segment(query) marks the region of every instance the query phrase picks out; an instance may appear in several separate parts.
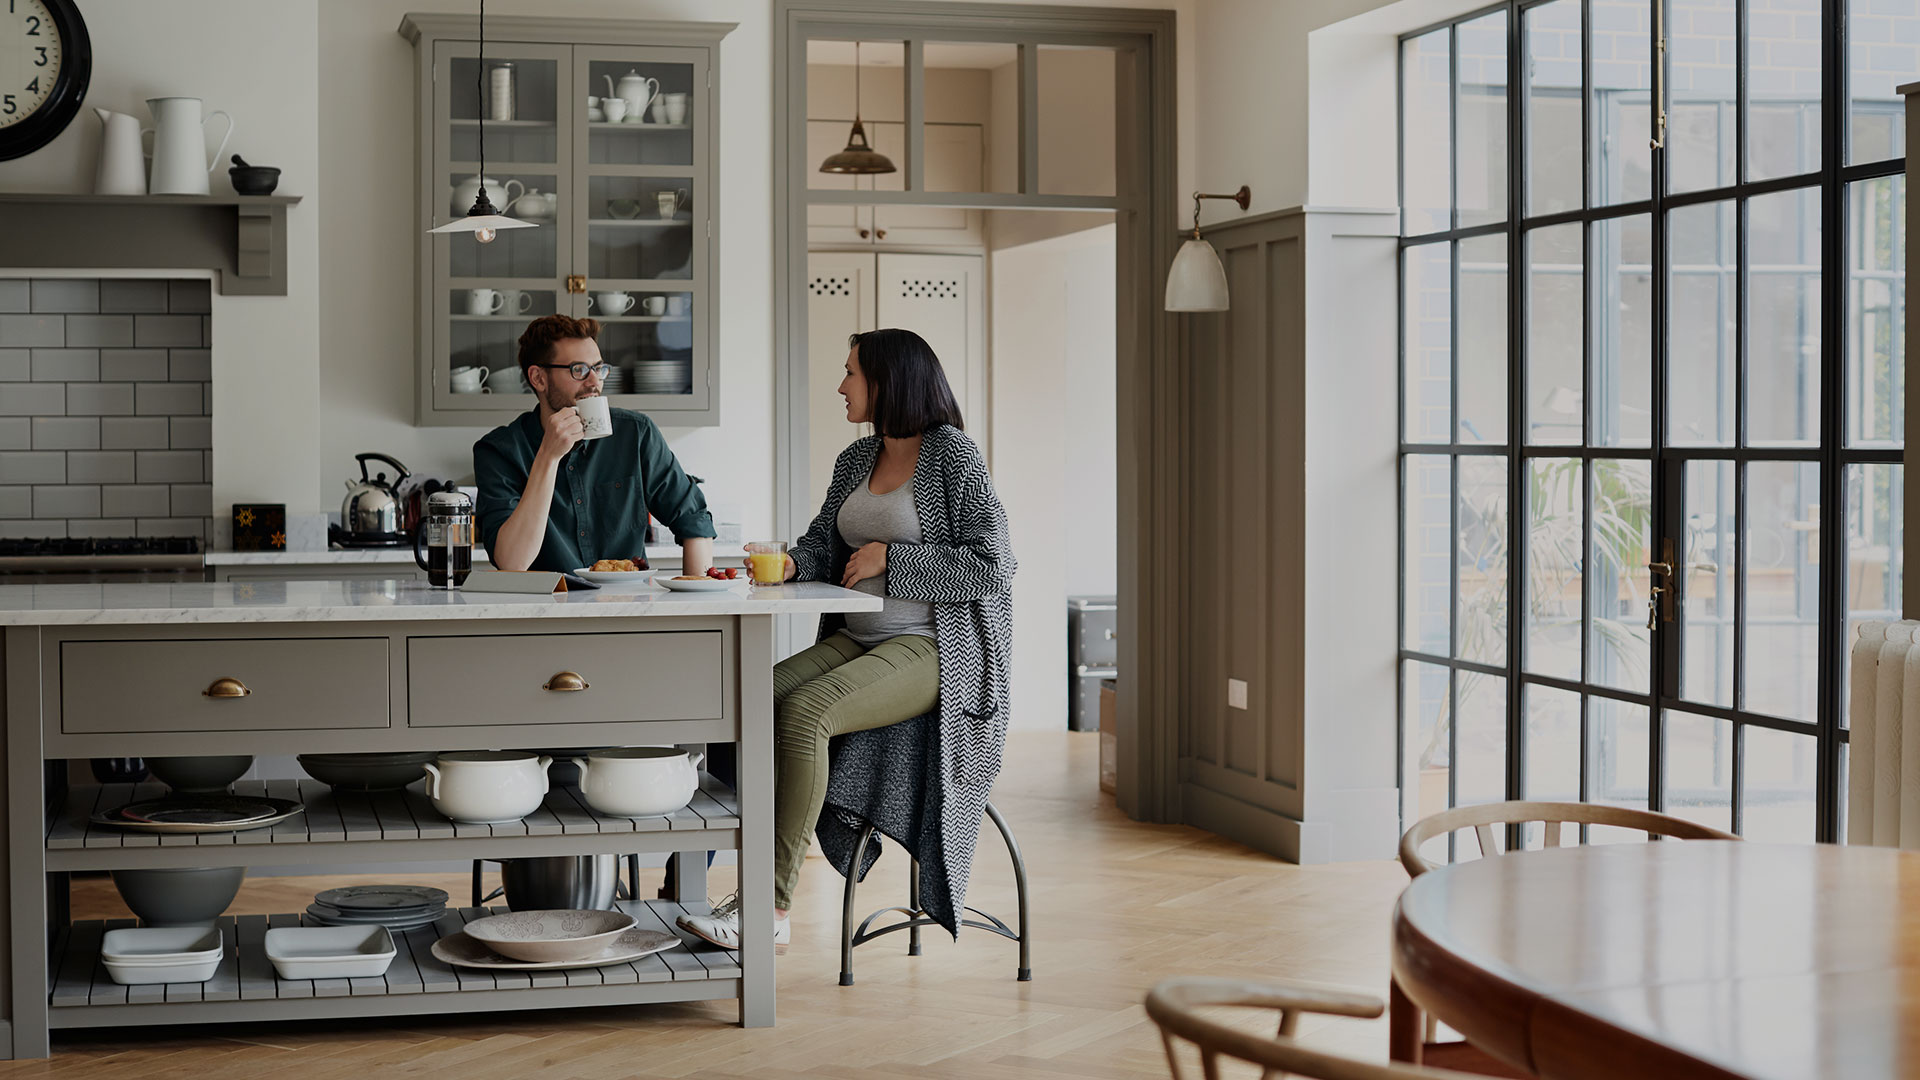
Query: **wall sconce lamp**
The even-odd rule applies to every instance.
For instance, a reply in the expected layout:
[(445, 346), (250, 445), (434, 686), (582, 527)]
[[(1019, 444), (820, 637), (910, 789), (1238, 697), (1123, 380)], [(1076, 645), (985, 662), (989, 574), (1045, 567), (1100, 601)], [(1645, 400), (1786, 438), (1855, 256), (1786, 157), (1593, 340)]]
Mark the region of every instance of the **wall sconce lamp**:
[(1250, 205), (1250, 189), (1244, 185), (1232, 194), (1194, 193), (1193, 236), (1183, 244), (1170, 268), (1165, 294), (1165, 309), (1169, 311), (1197, 312), (1226, 310), (1229, 306), (1228, 282), (1219, 255), (1209, 242), (1201, 238), (1199, 223), (1201, 199), (1227, 199), (1236, 202), (1244, 212)]

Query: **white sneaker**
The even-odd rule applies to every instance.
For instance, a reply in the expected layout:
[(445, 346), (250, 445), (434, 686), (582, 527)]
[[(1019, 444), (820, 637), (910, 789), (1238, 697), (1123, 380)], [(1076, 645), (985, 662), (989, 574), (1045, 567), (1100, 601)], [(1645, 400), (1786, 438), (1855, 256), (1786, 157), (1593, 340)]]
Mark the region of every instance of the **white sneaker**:
[[(682, 914), (676, 921), (678, 925), (707, 941), (726, 949), (737, 951), (740, 947), (739, 920), (739, 900), (737, 892), (725, 898), (707, 915)], [(776, 919), (774, 929), (774, 945), (785, 946), (791, 942), (791, 925), (789, 917), (781, 916)]]

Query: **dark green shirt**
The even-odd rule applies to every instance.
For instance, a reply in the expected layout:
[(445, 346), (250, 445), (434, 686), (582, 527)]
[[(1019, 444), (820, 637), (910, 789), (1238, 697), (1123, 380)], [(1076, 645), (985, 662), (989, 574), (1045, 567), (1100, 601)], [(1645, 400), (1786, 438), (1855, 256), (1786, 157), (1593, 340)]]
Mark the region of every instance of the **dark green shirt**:
[[(692, 537), (714, 537), (715, 531), (700, 488), (685, 474), (655, 423), (642, 413), (612, 408), (613, 435), (577, 443), (558, 469), (544, 539), (530, 569), (564, 571), (591, 566), (596, 560), (644, 557), (648, 514), (671, 527), (677, 543)], [(501, 528), (521, 501), (543, 433), (537, 407), (480, 439), (473, 448), (478, 496), (475, 511), (480, 541), (491, 550)]]

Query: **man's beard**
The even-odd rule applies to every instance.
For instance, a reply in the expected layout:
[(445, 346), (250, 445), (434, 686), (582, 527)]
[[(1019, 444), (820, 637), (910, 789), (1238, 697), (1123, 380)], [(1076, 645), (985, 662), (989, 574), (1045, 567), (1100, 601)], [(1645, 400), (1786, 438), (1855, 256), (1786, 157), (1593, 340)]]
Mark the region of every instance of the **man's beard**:
[(577, 401), (578, 397), (569, 397), (556, 385), (550, 381), (548, 388), (539, 395), (541, 402), (545, 405), (549, 412), (557, 412), (565, 408), (573, 407)]

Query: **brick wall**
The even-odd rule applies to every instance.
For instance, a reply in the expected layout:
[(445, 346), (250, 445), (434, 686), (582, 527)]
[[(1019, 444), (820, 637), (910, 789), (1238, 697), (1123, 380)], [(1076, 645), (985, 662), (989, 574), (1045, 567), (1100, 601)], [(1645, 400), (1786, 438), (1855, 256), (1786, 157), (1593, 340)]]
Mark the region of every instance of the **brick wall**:
[(212, 509), (211, 457), (210, 288), (205, 280), (61, 279), (0, 279), (0, 537), (208, 536)]

